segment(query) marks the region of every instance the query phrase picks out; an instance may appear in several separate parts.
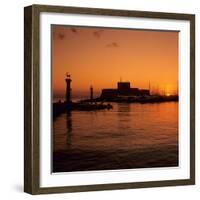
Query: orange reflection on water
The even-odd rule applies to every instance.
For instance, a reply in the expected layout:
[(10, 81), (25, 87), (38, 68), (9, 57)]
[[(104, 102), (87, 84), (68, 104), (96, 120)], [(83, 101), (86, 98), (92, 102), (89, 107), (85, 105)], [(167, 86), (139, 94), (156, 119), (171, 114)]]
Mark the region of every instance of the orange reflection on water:
[[(89, 159), (92, 163), (93, 169), (98, 169), (97, 161), (100, 169), (111, 169), (119, 167), (124, 168), (144, 167), (165, 166), (177, 166), (178, 160), (178, 103), (171, 102), (169, 103), (142, 104), (121, 104), (114, 103), (114, 109), (109, 111), (87, 112), (79, 111), (75, 111), (70, 114), (64, 114), (56, 119), (54, 122), (54, 152), (67, 153), (65, 160), (58, 162), (61, 163), (71, 164), (76, 168), (72, 168), (76, 171), (77, 169), (84, 170), (85, 168), (80, 166)], [(108, 157), (106, 162), (100, 159), (106, 158)], [(68, 167), (63, 169), (67, 171)]]
[(54, 121), (54, 135), (56, 136), (54, 150), (66, 149), (67, 132), (70, 132), (71, 138), (71, 148), (78, 149), (97, 149), (101, 150), (106, 149), (132, 149), (153, 147), (155, 145), (177, 145), (178, 137), (178, 103), (169, 102), (171, 103), (147, 104), (114, 104), (114, 109), (110, 111), (87, 112), (81, 111), (75, 111), (70, 114), (64, 114)]

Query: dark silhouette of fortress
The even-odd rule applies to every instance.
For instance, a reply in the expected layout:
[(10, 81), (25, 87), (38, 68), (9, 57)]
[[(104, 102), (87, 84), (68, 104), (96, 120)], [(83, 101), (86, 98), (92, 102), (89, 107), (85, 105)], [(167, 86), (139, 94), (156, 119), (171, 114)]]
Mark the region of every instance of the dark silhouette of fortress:
[(147, 89), (131, 88), (130, 82), (121, 82), (121, 81), (117, 83), (117, 88), (115, 89), (102, 89), (101, 98), (104, 99), (115, 98), (121, 96), (148, 96), (150, 95), (150, 91), (151, 90)]

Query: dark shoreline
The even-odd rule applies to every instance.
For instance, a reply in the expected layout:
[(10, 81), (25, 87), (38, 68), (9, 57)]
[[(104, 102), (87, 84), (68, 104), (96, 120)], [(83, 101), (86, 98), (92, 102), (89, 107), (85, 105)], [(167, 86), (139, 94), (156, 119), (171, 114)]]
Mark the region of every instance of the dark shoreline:
[(156, 147), (143, 149), (131, 150), (107, 150), (103, 151), (93, 150), (75, 150), (71, 149), (67, 150), (53, 152), (53, 172), (62, 172), (85, 171), (106, 170), (129, 169), (144, 168), (167, 167), (178, 167), (178, 145), (168, 145), (164, 147)]
[[(155, 103), (172, 102), (178, 102), (179, 98), (177, 95), (163, 96), (158, 95), (154, 96), (153, 95), (151, 96), (142, 96), (134, 97), (128, 96), (112, 98), (113, 97), (108, 98), (104, 98), (100, 97), (94, 99), (93, 102), (102, 102), (125, 103), (139, 103), (143, 104), (150, 103)], [(92, 100), (88, 99), (84, 99), (86, 100), (82, 100), (81, 102), (89, 102)]]
[(95, 98), (91, 103), (91, 100), (89, 99), (82, 100), (78, 102), (72, 102), (68, 103), (60, 101), (56, 102), (53, 103), (53, 119), (54, 119), (61, 114), (66, 112), (70, 112), (74, 110), (85, 111), (96, 111), (106, 109), (112, 109), (113, 107), (111, 103), (127, 103), (127, 104), (131, 103), (150, 104), (160, 103), (171, 102), (178, 102), (178, 96), (151, 96), (147, 97), (133, 98), (129, 97), (124, 99), (122, 98), (115, 98), (117, 99), (109, 98), (110, 99)]

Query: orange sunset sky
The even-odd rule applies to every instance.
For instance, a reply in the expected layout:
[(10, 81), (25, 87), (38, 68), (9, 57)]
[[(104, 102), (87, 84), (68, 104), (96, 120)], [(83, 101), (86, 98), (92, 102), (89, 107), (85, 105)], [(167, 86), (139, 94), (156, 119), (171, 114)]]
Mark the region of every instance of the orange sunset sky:
[(89, 88), (92, 84), (96, 96), (98, 96), (103, 88), (116, 88), (121, 76), (122, 81), (130, 81), (132, 87), (145, 88), (149, 88), (149, 80), (151, 87), (151, 92), (159, 91), (160, 93), (171, 94), (177, 93), (178, 75), (178, 32), (120, 29), (104, 28), (82, 27), (76, 27), (52, 25), (52, 77), (53, 97), (64, 97), (65, 93), (65, 76), (66, 72), (70, 72), (72, 81), (71, 85), (72, 89), (72, 96), (79, 96), (89, 94)]

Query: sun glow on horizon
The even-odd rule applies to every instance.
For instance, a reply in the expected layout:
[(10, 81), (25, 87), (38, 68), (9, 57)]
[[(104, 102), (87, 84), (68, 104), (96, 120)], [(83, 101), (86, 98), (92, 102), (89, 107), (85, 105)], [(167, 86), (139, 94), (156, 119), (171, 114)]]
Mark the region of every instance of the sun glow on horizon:
[(78, 27), (61, 26), (55, 25), (52, 30), (52, 76), (53, 96), (65, 96), (65, 75), (68, 71), (72, 77), (72, 95), (76, 96), (86, 95), (89, 91), (90, 86), (92, 85), (97, 96), (103, 88), (116, 88), (121, 76), (124, 81), (130, 81), (131, 87), (145, 89), (149, 89), (149, 81), (152, 95), (158, 93), (158, 94), (169, 95), (178, 94), (177, 84), (178, 82), (178, 32), (137, 30), (129, 30), (104, 28)]

